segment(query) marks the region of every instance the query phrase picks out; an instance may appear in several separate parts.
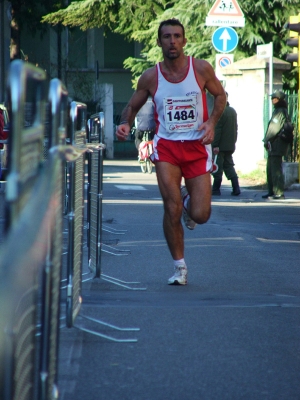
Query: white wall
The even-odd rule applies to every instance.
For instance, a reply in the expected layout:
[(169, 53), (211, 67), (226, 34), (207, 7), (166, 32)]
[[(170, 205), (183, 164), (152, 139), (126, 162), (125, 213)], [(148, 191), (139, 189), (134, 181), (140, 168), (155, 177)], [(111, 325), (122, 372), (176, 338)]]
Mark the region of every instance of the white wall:
[[(233, 157), (237, 171), (247, 173), (257, 169), (258, 165), (264, 158), (264, 149), (262, 141), (265, 133), (264, 122), (264, 95), (268, 94), (269, 86), (269, 73), (269, 66), (266, 59), (258, 59), (255, 55), (246, 59), (241, 60), (223, 69), (223, 74), (225, 77), (224, 86), (229, 95), (228, 100), (231, 106), (237, 111), (238, 121), (238, 138), (236, 146), (236, 150)], [(277, 90), (282, 88), (282, 72), (290, 68), (290, 63), (274, 58), (273, 68), (274, 72), (273, 88)]]
[(264, 92), (263, 71), (255, 71), (255, 77), (252, 72), (243, 74), (243, 79), (235, 78), (226, 81), (225, 89), (229, 95), (228, 100), (231, 106), (236, 110), (238, 119), (238, 138), (234, 155), (234, 161), (236, 166), (236, 170), (245, 173), (255, 170), (257, 167), (257, 162), (264, 158), (264, 150), (262, 142), (264, 134), (263, 118), (264, 96)]

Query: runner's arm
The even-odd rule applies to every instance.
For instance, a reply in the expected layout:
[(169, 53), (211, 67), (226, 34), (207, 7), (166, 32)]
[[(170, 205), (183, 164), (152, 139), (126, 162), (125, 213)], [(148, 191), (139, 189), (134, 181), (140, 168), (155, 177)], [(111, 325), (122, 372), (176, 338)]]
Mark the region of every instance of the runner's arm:
[(202, 83), (202, 88), (207, 90), (211, 93), (214, 98), (214, 106), (211, 114), (208, 120), (198, 127), (199, 130), (204, 130), (204, 134), (201, 141), (205, 144), (209, 144), (213, 142), (214, 138), (214, 130), (217, 123), (223, 112), (226, 105), (226, 95), (224, 89), (221, 84), (219, 80), (218, 80), (212, 67), (209, 63), (203, 60), (198, 60), (195, 62), (198, 79), (201, 85)]
[(121, 124), (117, 127), (116, 134), (117, 138), (122, 141), (126, 140), (128, 135), (130, 131), (131, 126), (133, 123), (136, 115), (140, 109), (146, 102), (150, 94), (149, 90), (150, 86), (151, 78), (153, 74), (152, 69), (146, 71), (140, 78), (138, 82), (136, 91), (133, 94), (131, 98), (124, 109), (121, 116)]

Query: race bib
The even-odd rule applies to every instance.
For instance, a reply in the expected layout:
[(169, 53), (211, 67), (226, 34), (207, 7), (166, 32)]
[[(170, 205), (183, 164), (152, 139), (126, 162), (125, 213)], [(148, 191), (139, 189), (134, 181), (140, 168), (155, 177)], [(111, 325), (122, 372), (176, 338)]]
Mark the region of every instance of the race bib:
[(196, 96), (191, 96), (187, 97), (172, 97), (164, 98), (164, 117), (166, 125), (166, 130), (171, 133), (176, 132), (194, 130), (198, 128), (197, 117), (196, 105), (197, 103)]

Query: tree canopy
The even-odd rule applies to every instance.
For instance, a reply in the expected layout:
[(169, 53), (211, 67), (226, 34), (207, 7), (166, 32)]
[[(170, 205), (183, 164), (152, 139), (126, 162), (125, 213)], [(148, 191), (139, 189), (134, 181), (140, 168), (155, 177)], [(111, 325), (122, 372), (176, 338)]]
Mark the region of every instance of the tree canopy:
[[(214, 2), (207, 0), (177, 0), (173, 1), (161, 0), (80, 0), (71, 2), (68, 7), (44, 16), (42, 21), (54, 25), (59, 23), (72, 27), (77, 26), (84, 30), (98, 27), (102, 27), (121, 34), (129, 40), (134, 40), (143, 44), (143, 50), (141, 58), (129, 58), (124, 61), (124, 67), (130, 69), (134, 77), (138, 77), (146, 68), (153, 65), (161, 59), (161, 50), (156, 46), (157, 28), (160, 21), (170, 18), (178, 18), (186, 28), (186, 34), (188, 41), (186, 47), (186, 53), (195, 57), (205, 59), (214, 65), (216, 52), (211, 41), (212, 34), (217, 27), (209, 27), (205, 25), (206, 17)], [(256, 54), (256, 45), (273, 42), (274, 56), (283, 59), (287, 53), (292, 49), (286, 46), (285, 39), (289, 36), (284, 26), (290, 15), (297, 15), (300, 9), (300, 0), (238, 0), (245, 17), (245, 27), (236, 29), (239, 36), (239, 43), (234, 53), (235, 61)], [(297, 74), (288, 73), (286, 80), (290, 87), (295, 87)]]
[(66, 26), (73, 27), (77, 26), (84, 30), (100, 27), (107, 28), (113, 31), (121, 33), (130, 39), (135, 31), (147, 26), (147, 25), (173, 3), (165, 0), (79, 0), (77, 1), (72, 1), (69, 6), (44, 16), (41, 21), (54, 25), (61, 23)]

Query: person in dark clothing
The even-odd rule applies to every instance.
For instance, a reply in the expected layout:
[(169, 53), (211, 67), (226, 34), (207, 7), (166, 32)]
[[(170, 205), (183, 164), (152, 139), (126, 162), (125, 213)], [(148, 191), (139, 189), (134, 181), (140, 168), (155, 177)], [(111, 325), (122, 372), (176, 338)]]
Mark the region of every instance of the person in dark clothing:
[(218, 167), (217, 171), (213, 173), (213, 178), (214, 178), (212, 190), (212, 195), (221, 195), (220, 187), (221, 187), (223, 172), (225, 173), (227, 179), (231, 181), (233, 189), (231, 193), (232, 195), (237, 196), (241, 193), (237, 174), (234, 165), (233, 157), (232, 156), (235, 150), (235, 146), (237, 139), (238, 128), (237, 119), (237, 114), (234, 108), (229, 105), (228, 98), (228, 94), (226, 91), (227, 100), (227, 104), (224, 111), (215, 128), (215, 137), (212, 146), (213, 154), (218, 156), (217, 157), (216, 163)]
[(284, 199), (284, 178), (282, 168), (282, 157), (286, 155), (289, 147), (289, 144), (283, 141), (279, 136), (279, 134), (284, 124), (288, 119), (287, 104), (285, 100), (285, 94), (281, 91), (275, 91), (271, 96), (274, 109), (270, 121), (269, 121), (265, 136), (263, 140), (264, 146), (268, 152), (267, 165), (266, 169), (267, 177), (268, 193), (261, 198), (270, 199)]

